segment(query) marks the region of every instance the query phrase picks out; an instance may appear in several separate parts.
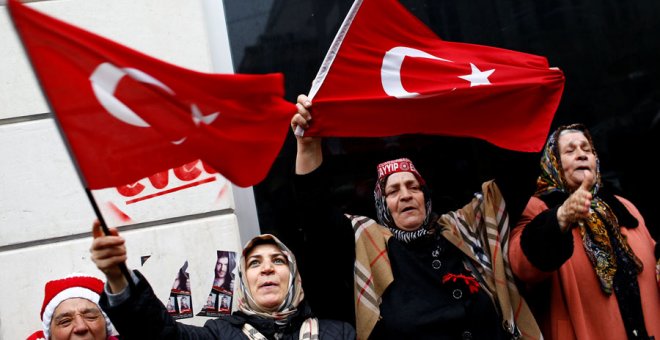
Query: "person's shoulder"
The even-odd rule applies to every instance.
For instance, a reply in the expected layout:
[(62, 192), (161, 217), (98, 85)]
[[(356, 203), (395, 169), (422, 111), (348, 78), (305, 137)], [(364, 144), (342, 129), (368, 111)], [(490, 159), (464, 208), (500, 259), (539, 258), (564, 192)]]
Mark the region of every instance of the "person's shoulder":
[(536, 196), (531, 196), (528, 201), (527, 206), (530, 209), (536, 209), (534, 208), (543, 209), (547, 209), (548, 207), (548, 203)]
[(319, 319), (319, 339), (355, 339), (356, 335), (355, 330), (353, 326), (347, 322), (338, 320), (328, 319)]
[(630, 210), (632, 210), (636, 211), (637, 209), (633, 203), (628, 199), (618, 194), (614, 194), (613, 196), (627, 208)]
[(607, 186), (602, 188), (598, 194), (601, 199), (607, 203), (614, 214), (616, 216), (620, 226), (622, 226), (633, 229), (644, 223), (644, 220), (637, 208), (632, 202), (621, 195), (621, 191), (612, 186)]
[(242, 334), (242, 327), (245, 322), (242, 318), (238, 318), (234, 316), (230, 315), (222, 315), (217, 318), (211, 319), (204, 323), (204, 327), (210, 329), (212, 333), (220, 338), (225, 339), (240, 339)]

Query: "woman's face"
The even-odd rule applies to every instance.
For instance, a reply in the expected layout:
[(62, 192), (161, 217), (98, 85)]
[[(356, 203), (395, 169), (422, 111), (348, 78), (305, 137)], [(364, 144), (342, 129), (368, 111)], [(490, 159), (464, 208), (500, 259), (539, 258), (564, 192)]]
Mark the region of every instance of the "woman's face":
[(579, 131), (570, 131), (559, 134), (558, 143), (564, 177), (566, 181), (567, 188), (572, 191), (576, 190), (581, 184), (585, 176), (585, 172), (591, 172), (593, 178), (596, 178), (596, 159), (591, 145), (585, 135)]
[(416, 177), (410, 172), (398, 172), (391, 175), (387, 178), (384, 193), (387, 206), (396, 226), (402, 230), (411, 231), (418, 229), (422, 224), (426, 217), (426, 207), (424, 198), (424, 194)]
[(263, 244), (255, 247), (246, 257), (246, 276), (248, 288), (255, 302), (267, 311), (271, 312), (276, 310), (282, 303), (285, 299), (288, 291), (290, 272), (288, 260), (287, 258), (278, 247), (272, 244)]

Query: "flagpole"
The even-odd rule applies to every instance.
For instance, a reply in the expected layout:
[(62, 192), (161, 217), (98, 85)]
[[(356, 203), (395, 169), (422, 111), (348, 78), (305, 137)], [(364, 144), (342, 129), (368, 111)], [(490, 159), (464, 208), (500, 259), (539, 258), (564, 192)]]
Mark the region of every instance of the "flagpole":
[[(344, 38), (346, 35), (362, 3), (362, 0), (355, 0), (346, 16), (333, 40), (329, 49), (324, 58), (315, 78), (312, 82), (312, 85), (308, 94), (308, 98), (311, 102), (321, 86), (340, 48)], [(294, 131), (294, 135), (300, 137), (304, 136), (305, 130), (298, 125)]]
[[(14, 28), (21, 41), (21, 46), (25, 55), (29, 62), (34, 74), (38, 81), (39, 88), (44, 97), (55, 122), (59, 133), (68, 154), (70, 160), (74, 166), (79, 179), (85, 191), (89, 201), (93, 209), (103, 231), (106, 236), (110, 236), (111, 234), (90, 189), (87, 184), (77, 161), (74, 155), (69, 142), (62, 128), (59, 120), (42, 85), (42, 83), (36, 71), (32, 60), (24, 44), (20, 30), (18, 30), (11, 14), (11, 4), (8, 3), (7, 5)], [(135, 284), (129, 272), (125, 262), (121, 262), (119, 266), (122, 273), (128, 282), (129, 287), (134, 290), (135, 288)]]

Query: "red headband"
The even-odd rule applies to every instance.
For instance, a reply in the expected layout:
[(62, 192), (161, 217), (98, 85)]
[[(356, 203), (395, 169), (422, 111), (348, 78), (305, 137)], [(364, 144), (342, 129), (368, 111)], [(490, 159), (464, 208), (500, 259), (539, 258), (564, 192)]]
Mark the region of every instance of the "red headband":
[(401, 172), (409, 172), (413, 173), (420, 183), (422, 185), (426, 184), (424, 180), (416, 169), (412, 162), (406, 158), (401, 158), (399, 159), (393, 160), (381, 163), (377, 166), (378, 176), (378, 182), (386, 178), (390, 175), (394, 173)]

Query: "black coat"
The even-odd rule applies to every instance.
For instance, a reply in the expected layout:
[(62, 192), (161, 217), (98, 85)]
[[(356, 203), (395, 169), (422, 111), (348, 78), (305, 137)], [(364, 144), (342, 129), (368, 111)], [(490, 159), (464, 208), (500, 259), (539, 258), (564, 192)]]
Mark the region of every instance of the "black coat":
[[(237, 311), (232, 315), (208, 320), (203, 327), (188, 325), (177, 322), (170, 316), (162, 302), (158, 299), (147, 281), (139, 272), (135, 271), (139, 281), (130, 295), (129, 299), (119, 305), (110, 307), (107, 295), (103, 293), (100, 300), (100, 306), (110, 319), (123, 340), (138, 339), (142, 340), (155, 339), (249, 339), (242, 333), (242, 328), (245, 323), (249, 323), (262, 334), (270, 339), (274, 339), (272, 334), (279, 332), (284, 334), (283, 339), (298, 339), (300, 326), (304, 320), (311, 316), (311, 311), (304, 300), (300, 305), (297, 313), (292, 318), (290, 323), (284, 327), (278, 326), (271, 320), (254, 317)], [(355, 332), (352, 326), (344, 322), (332, 320), (319, 320), (319, 339), (355, 339)]]

